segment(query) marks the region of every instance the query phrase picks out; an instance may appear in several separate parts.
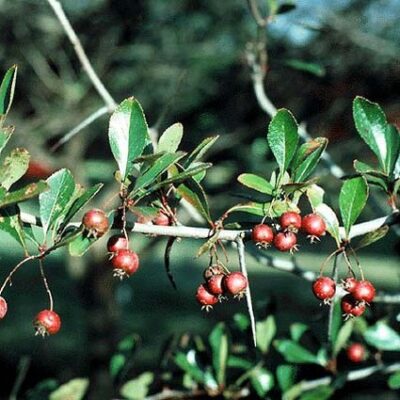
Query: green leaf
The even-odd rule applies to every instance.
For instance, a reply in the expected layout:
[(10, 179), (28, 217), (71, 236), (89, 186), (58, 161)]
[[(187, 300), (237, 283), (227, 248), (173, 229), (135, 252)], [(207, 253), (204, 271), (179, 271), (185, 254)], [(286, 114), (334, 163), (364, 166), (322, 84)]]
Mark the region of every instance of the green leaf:
[(180, 352), (177, 353), (174, 358), (175, 363), (184, 371), (190, 375), (196, 382), (200, 383), (204, 383), (205, 377), (204, 371), (200, 369), (196, 361), (196, 353), (194, 350), (190, 350), (187, 354)]
[(276, 324), (274, 316), (270, 315), (265, 320), (256, 322), (256, 336), (257, 346), (263, 354), (266, 354), (272, 341), (276, 334)]
[(226, 332), (226, 328), (224, 323), (218, 323), (211, 332), (209, 336), (209, 341), (212, 351), (212, 359), (214, 371), (216, 374), (217, 381), (219, 385), (223, 386), (225, 385), (226, 369), (229, 351), (228, 337)]
[(187, 157), (183, 162), (183, 166), (186, 168), (192, 164), (192, 163), (197, 161), (200, 160), (203, 156), (216, 141), (217, 140), (219, 136), (212, 136), (214, 137), (209, 137), (203, 140)]
[(362, 97), (356, 97), (353, 103), (353, 116), (358, 133), (365, 142), (375, 154), (377, 156), (382, 169), (386, 172), (388, 172), (386, 168), (385, 160), (391, 157), (389, 155), (388, 144), (386, 138), (387, 123), (385, 114), (379, 105), (368, 100)]
[(378, 172), (380, 171), (376, 171), (376, 169), (368, 164), (365, 163), (358, 160), (354, 160), (353, 165), (355, 170), (360, 173), (362, 174), (367, 173), (371, 173)]
[[(310, 73), (311, 74), (316, 76), (321, 77), (325, 76), (326, 72), (325, 68), (321, 65), (316, 63), (308, 62), (303, 61), (295, 59), (293, 59), (285, 61), (285, 64), (294, 69)], [(294, 4), (292, 7), (295, 8)]]
[(48, 191), (43, 193), (39, 196), (40, 212), (40, 216), (43, 226), (43, 230), (45, 235), (65, 210), (66, 207), (74, 193), (75, 189), (75, 183), (70, 171), (66, 169), (61, 169), (49, 177), (46, 181), (48, 185), (49, 189)]
[(18, 66), (14, 65), (7, 71), (4, 77), (0, 86), (0, 127), (4, 119), (8, 112), (12, 104), (15, 89), (17, 73), (17, 67)]
[(274, 187), (265, 179), (261, 177), (254, 174), (246, 173), (242, 174), (238, 176), (237, 180), (245, 186), (262, 193), (270, 195), (273, 193)]
[(380, 350), (389, 351), (400, 351), (400, 335), (383, 321), (378, 321), (375, 325), (368, 328), (364, 333), (364, 338), (368, 344)]
[(400, 133), (395, 125), (387, 125), (385, 133), (385, 137), (387, 145), (387, 154), (385, 160), (385, 170), (389, 176), (393, 173), (396, 163), (400, 153)]
[(69, 252), (71, 256), (75, 256), (79, 257), (86, 253), (88, 250), (98, 239), (94, 237), (88, 237), (86, 233), (81, 231), (79, 235), (72, 240), (69, 244)]
[(250, 381), (252, 386), (256, 392), (259, 397), (264, 398), (267, 392), (271, 390), (274, 386), (274, 378), (271, 372), (264, 368), (257, 367), (253, 369), (250, 375)]
[(394, 390), (400, 389), (400, 371), (398, 371), (390, 376), (388, 380), (388, 384), (391, 389)]
[(42, 181), (40, 181), (33, 183), (29, 184), (18, 190), (7, 193), (0, 201), (0, 208), (13, 204), (22, 202), (37, 196), (41, 194), (47, 190), (48, 186), (46, 182)]
[(0, 154), (8, 142), (14, 132), (15, 128), (13, 126), (5, 127), (1, 127), (1, 123), (0, 126)]
[(300, 398), (300, 400), (326, 400), (330, 398), (334, 393), (334, 391), (335, 391), (333, 387), (323, 385), (309, 391), (303, 394)]
[(301, 182), (305, 181), (316, 168), (320, 159), (328, 144), (328, 139), (319, 137), (315, 139), (301, 145), (296, 154), (291, 165), (293, 181), (296, 182)]
[(285, 392), (294, 385), (295, 380), (297, 371), (296, 367), (292, 365), (282, 364), (277, 367), (276, 374), (279, 386), (282, 392)]
[(167, 152), (172, 153), (176, 152), (182, 139), (183, 135), (183, 125), (180, 123), (175, 123), (164, 131), (159, 140), (157, 148), (157, 152), (161, 152), (163, 151)]
[(54, 379), (45, 379), (37, 384), (34, 388), (29, 390), (26, 394), (26, 400), (39, 400), (48, 399), (51, 392), (52, 392), (59, 386), (58, 382)]
[(340, 329), (338, 333), (337, 337), (333, 345), (333, 355), (336, 357), (339, 353), (346, 345), (352, 333), (354, 325), (354, 320), (347, 320)]
[(126, 363), (126, 357), (122, 354), (116, 354), (111, 357), (109, 368), (111, 376), (114, 378), (121, 372), (124, 367)]
[(266, 203), (248, 202), (250, 203), (239, 204), (234, 206), (227, 211), (228, 213), (235, 212), (242, 212), (251, 214), (259, 216), (263, 216), (267, 215), (272, 218), (276, 218), (281, 216), (285, 212), (289, 211), (300, 212), (299, 208), (295, 204), (277, 200), (273, 202), (272, 207), (270, 202)]
[(240, 313), (236, 313), (233, 317), (234, 323), (235, 325), (239, 330), (243, 332), (247, 330), (248, 329), (250, 325), (250, 321), (248, 316), (245, 314)]
[(364, 208), (365, 207), (369, 192), (367, 183), (364, 177), (356, 177), (345, 181), (342, 186), (339, 197), (339, 206), (344, 227), (347, 237), (351, 227), (355, 222)]
[(10, 154), (4, 161), (0, 168), (0, 185), (7, 189), (7, 190), (25, 174), (28, 168), (29, 164), (30, 156), (27, 150), (22, 148), (15, 148)]
[(379, 228), (375, 230), (364, 235), (361, 239), (357, 244), (357, 249), (359, 249), (370, 245), (386, 236), (386, 235), (389, 231), (389, 227), (388, 225), (384, 225)]
[(330, 207), (325, 204), (321, 204), (317, 206), (315, 211), (323, 218), (326, 224), (328, 233), (334, 238), (339, 248), (341, 241), (339, 230), (339, 222), (337, 217), (335, 213)]
[(323, 204), (324, 190), (319, 186), (315, 184), (307, 188), (306, 193), (306, 195), (308, 199), (313, 210), (315, 211), (317, 207), (321, 204)]
[(121, 176), (123, 182), (127, 178), (133, 166), (133, 160), (142, 155), (144, 149), (148, 138), (148, 128), (142, 107), (137, 100), (131, 97), (125, 100), (119, 105), (110, 118), (109, 129), (109, 139), (111, 150), (120, 170)]
[(285, 172), (291, 161), (296, 151), (297, 145), (299, 139), (297, 122), (291, 113), (285, 109), (279, 109), (269, 124), (267, 139), (272, 152), (279, 166), (281, 173)]
[(82, 378), (76, 378), (62, 385), (56, 390), (51, 393), (48, 400), (82, 400), (86, 393), (89, 386), (89, 380)]
[(294, 323), (290, 325), (290, 334), (293, 341), (298, 342), (301, 338), (303, 335), (309, 328), (308, 326), (302, 323)]
[(148, 393), (150, 385), (154, 382), (154, 374), (151, 372), (145, 372), (141, 374), (136, 378), (128, 381), (121, 387), (120, 393), (123, 397), (129, 400), (144, 400)]
[(171, 166), (181, 159), (185, 155), (181, 151), (176, 153), (167, 153), (162, 155), (159, 159), (155, 161), (147, 171), (142, 175), (138, 177), (135, 183), (134, 190), (135, 192), (141, 189), (146, 187), (155, 182), (155, 180)]
[(278, 352), (280, 352), (287, 362), (298, 363), (307, 363), (320, 364), (317, 356), (313, 354), (299, 344), (291, 340), (276, 340), (274, 344)]
[(253, 363), (252, 363), (249, 361), (240, 357), (230, 355), (227, 362), (227, 366), (231, 368), (236, 368), (240, 369), (247, 370), (251, 369), (253, 367)]
[(129, 207), (129, 209), (135, 216), (139, 217), (143, 217), (146, 219), (150, 220), (156, 217), (160, 210), (158, 207), (142, 206), (136, 206), (132, 207)]
[(136, 347), (139, 339), (137, 334), (132, 334), (123, 338), (118, 344), (118, 350), (122, 352), (132, 352)]
[(27, 254), (28, 251), (26, 244), (25, 235), (20, 218), (19, 211), (17, 207), (12, 206), (0, 210), (0, 230), (6, 232), (16, 240), (24, 249)]
[(328, 338), (330, 343), (334, 346), (338, 338), (339, 333), (343, 323), (341, 304), (340, 300), (337, 298), (335, 298), (332, 306), (330, 307), (333, 307), (332, 314), (332, 321), (329, 327)]

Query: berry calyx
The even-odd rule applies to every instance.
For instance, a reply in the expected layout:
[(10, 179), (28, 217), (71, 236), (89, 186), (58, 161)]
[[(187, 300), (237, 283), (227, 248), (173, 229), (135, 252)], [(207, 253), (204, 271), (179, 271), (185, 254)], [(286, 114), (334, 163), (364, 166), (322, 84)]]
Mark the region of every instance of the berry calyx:
[(276, 249), (282, 252), (290, 251), (292, 253), (298, 250), (297, 243), (297, 237), (295, 233), (289, 231), (287, 232), (281, 232), (276, 235), (273, 242)]
[(7, 313), (8, 307), (6, 300), (1, 296), (0, 297), (0, 320), (4, 318), (5, 317)]
[(128, 249), (124, 249), (116, 252), (113, 257), (111, 261), (114, 271), (114, 276), (120, 278), (121, 280), (126, 277), (128, 277), (135, 273), (139, 267), (139, 259), (138, 255), (134, 252)]
[(302, 223), (302, 219), (299, 213), (293, 212), (294, 211), (290, 211), (282, 214), (280, 218), (280, 223), (282, 230), (289, 230), (295, 232), (297, 232), (301, 227)]
[(341, 307), (343, 312), (346, 319), (353, 317), (357, 317), (362, 315), (365, 311), (366, 307), (364, 302), (359, 302), (354, 298), (352, 294), (347, 294), (342, 298), (341, 303)]
[(170, 219), (170, 218), (164, 211), (160, 210), (157, 215), (152, 221), (154, 225), (163, 226), (169, 226), (171, 222)]
[(254, 226), (252, 230), (252, 239), (258, 246), (267, 247), (272, 243), (274, 238), (274, 234), (272, 229), (269, 225), (263, 224), (259, 224), (255, 226)]
[(61, 327), (61, 320), (58, 314), (51, 310), (41, 310), (36, 316), (33, 323), (36, 331), (36, 335), (41, 335), (43, 338), (47, 335), (52, 335), (57, 334)]
[(367, 303), (371, 303), (373, 300), (375, 296), (375, 289), (373, 285), (370, 281), (364, 280), (360, 281), (358, 281), (354, 288), (352, 292), (353, 297), (357, 300), (359, 301), (363, 301)]
[(301, 228), (308, 236), (311, 240), (313, 242), (318, 239), (326, 233), (326, 225), (324, 220), (317, 214), (313, 213), (307, 215), (303, 217), (302, 221)]
[(346, 350), (346, 354), (348, 359), (351, 361), (355, 363), (359, 363), (363, 361), (364, 361), (366, 354), (365, 346), (360, 343), (352, 343)]
[(319, 277), (318, 279), (313, 282), (312, 288), (314, 295), (319, 299), (324, 301), (324, 303), (330, 303), (331, 299), (334, 297), (336, 290), (336, 285), (334, 280), (328, 277)]
[(202, 309), (205, 309), (207, 312), (214, 307), (212, 306), (215, 305), (219, 301), (218, 297), (214, 295), (207, 290), (206, 284), (201, 284), (198, 288), (196, 294), (196, 299), (198, 303), (202, 305)]
[(248, 282), (246, 277), (240, 272), (234, 272), (225, 276), (223, 282), (224, 287), (227, 293), (239, 298), (243, 297), (243, 296), (248, 285)]
[(110, 237), (107, 243), (107, 248), (108, 252), (112, 253), (116, 253), (118, 251), (123, 250), (128, 248), (128, 242), (127, 238), (123, 235), (115, 235)]
[(358, 283), (358, 280), (352, 277), (349, 277), (342, 281), (342, 285), (343, 289), (350, 293), (352, 293)]
[(82, 220), (82, 223), (88, 233), (88, 236), (93, 236), (91, 237), (99, 238), (104, 235), (107, 231), (109, 227), (109, 222), (107, 217), (104, 211), (99, 209), (92, 209), (85, 213)]
[(214, 295), (222, 295), (224, 292), (223, 280), (225, 276), (224, 274), (218, 274), (211, 276), (207, 281), (207, 288), (210, 293)]

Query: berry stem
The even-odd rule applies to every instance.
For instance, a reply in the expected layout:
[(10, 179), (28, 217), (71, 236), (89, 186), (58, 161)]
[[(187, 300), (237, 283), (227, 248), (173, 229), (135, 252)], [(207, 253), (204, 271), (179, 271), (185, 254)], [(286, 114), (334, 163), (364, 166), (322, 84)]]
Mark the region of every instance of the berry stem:
[(339, 248), (333, 252), (327, 257), (323, 263), (320, 268), (320, 276), (324, 275), (323, 274), (323, 271), (327, 264), (333, 256), (334, 256), (343, 251), (344, 251), (342, 247)]
[(52, 311), (53, 311), (54, 302), (53, 301), (53, 297), (50, 289), (48, 283), (44, 270), (44, 268), (42, 258), (39, 258), (39, 265), (41, 276), (42, 277), (45, 288), (49, 297), (49, 310)]
[[(335, 304), (336, 304), (335, 300), (336, 296), (334, 296), (331, 303), (330, 304), (329, 308), (328, 327), (328, 336), (327, 334), (328, 339), (328, 343), (330, 343), (331, 345), (332, 339), (332, 333), (334, 314)], [(332, 279), (337, 283), (338, 277), (338, 258), (339, 254), (336, 254), (334, 260), (332, 275)], [(345, 255), (345, 252), (340, 253)]]

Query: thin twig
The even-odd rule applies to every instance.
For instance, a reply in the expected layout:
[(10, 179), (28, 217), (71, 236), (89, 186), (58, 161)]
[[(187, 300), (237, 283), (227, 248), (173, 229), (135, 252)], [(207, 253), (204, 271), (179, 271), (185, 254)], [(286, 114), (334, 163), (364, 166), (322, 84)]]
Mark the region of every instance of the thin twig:
[(53, 297), (50, 289), (48, 283), (44, 270), (43, 263), (41, 258), (39, 258), (39, 264), (41, 276), (42, 277), (45, 288), (49, 297), (49, 307), (50, 311), (53, 311), (54, 302), (53, 301)]
[(263, 28), (267, 25), (268, 21), (268, 17), (263, 17), (260, 12), (257, 2), (257, 0), (247, 0), (248, 5), (253, 17), (256, 22), (258, 26), (258, 27)]
[(84, 49), (68, 18), (65, 13), (60, 2), (57, 0), (47, 0), (54, 12), (73, 46), (77, 56), (81, 64), (95, 88), (104, 101), (107, 106), (109, 111), (111, 112), (115, 109), (117, 105), (113, 98), (104, 85), (98, 76), (86, 54)]

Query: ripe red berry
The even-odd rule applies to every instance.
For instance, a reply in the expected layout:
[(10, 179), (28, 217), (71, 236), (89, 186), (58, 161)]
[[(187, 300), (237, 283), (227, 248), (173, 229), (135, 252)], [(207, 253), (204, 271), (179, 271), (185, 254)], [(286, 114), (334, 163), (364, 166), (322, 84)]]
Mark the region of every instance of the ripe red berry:
[(112, 265), (114, 269), (114, 276), (123, 279), (124, 277), (128, 277), (135, 273), (139, 267), (139, 259), (138, 255), (134, 252), (128, 249), (124, 249), (116, 252), (114, 256), (111, 261)]
[(259, 224), (255, 226), (254, 226), (252, 230), (252, 239), (256, 244), (264, 247), (268, 247), (272, 242), (274, 237), (274, 234), (272, 229), (269, 225), (263, 224)]
[(61, 320), (58, 314), (51, 310), (41, 310), (36, 316), (33, 323), (36, 331), (36, 335), (46, 336), (47, 335), (54, 335), (60, 330), (61, 326)]
[(359, 363), (363, 361), (364, 361), (366, 355), (365, 346), (360, 343), (352, 343), (346, 350), (347, 358), (351, 361), (355, 363)]
[(356, 300), (353, 296), (352, 294), (347, 294), (342, 298), (341, 302), (341, 306), (343, 313), (344, 313), (346, 318), (355, 317), (361, 316), (365, 311), (366, 307), (365, 308), (365, 303), (361, 302), (361, 303)]
[(221, 295), (224, 293), (223, 280), (225, 276), (224, 274), (215, 274), (217, 275), (212, 275), (207, 281), (207, 288), (210, 293), (214, 295)]
[(128, 247), (128, 242), (127, 238), (123, 235), (115, 235), (110, 237), (107, 243), (107, 248), (108, 252), (113, 253), (118, 252), (116, 251), (127, 249)]
[(103, 210), (97, 209), (92, 209), (84, 214), (82, 221), (82, 223), (88, 232), (88, 236), (92, 236), (98, 238), (104, 235), (107, 231), (109, 227), (109, 222), (107, 217)]
[(283, 252), (290, 251), (290, 252), (297, 251), (297, 237), (295, 233), (289, 231), (287, 232), (281, 232), (276, 235), (273, 242), (276, 249)]
[(293, 232), (297, 232), (301, 227), (302, 223), (302, 219), (299, 213), (298, 213), (290, 211), (289, 212), (285, 212), (280, 218), (280, 224), (282, 229), (285, 230), (292, 230)]
[(0, 319), (2, 319), (6, 316), (8, 308), (7, 302), (6, 301), (1, 295), (0, 297)]
[(241, 272), (234, 272), (225, 276), (223, 282), (224, 287), (227, 293), (231, 294), (231, 295), (239, 297), (239, 298), (243, 296), (247, 287), (248, 284), (247, 279)]
[(335, 281), (328, 277), (319, 277), (318, 279), (314, 281), (312, 288), (314, 294), (318, 299), (322, 300), (326, 303), (330, 303), (328, 302), (334, 297), (336, 290), (336, 286)]
[(375, 289), (371, 282), (370, 282), (366, 280), (361, 280), (363, 281), (358, 281), (354, 289), (353, 290), (352, 294), (355, 299), (359, 301), (364, 301), (368, 303), (371, 303), (375, 296)]
[(202, 309), (204, 309), (208, 311), (213, 308), (212, 306), (216, 304), (219, 300), (218, 297), (209, 292), (206, 287), (206, 284), (201, 284), (198, 288), (196, 294), (196, 299), (198, 303), (202, 305)]
[(170, 218), (164, 211), (160, 210), (155, 218), (152, 220), (153, 224), (161, 226), (169, 226), (170, 224)]
[(212, 265), (208, 267), (204, 270), (203, 275), (204, 279), (206, 280), (210, 279), (213, 275), (223, 274), (224, 271), (222, 266), (221, 266), (217, 264), (216, 265)]
[(318, 239), (326, 233), (326, 225), (324, 220), (318, 214), (312, 213), (304, 216), (302, 220), (301, 229), (310, 237), (312, 242)]
[(357, 279), (356, 279), (352, 277), (349, 277), (344, 280), (343, 281), (342, 285), (345, 290), (350, 293), (352, 293), (354, 290), (358, 282)]

